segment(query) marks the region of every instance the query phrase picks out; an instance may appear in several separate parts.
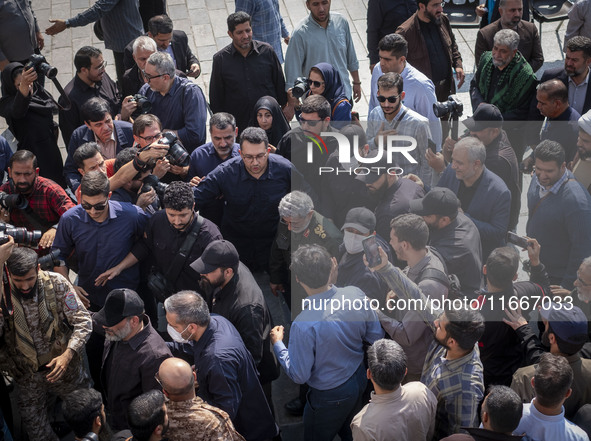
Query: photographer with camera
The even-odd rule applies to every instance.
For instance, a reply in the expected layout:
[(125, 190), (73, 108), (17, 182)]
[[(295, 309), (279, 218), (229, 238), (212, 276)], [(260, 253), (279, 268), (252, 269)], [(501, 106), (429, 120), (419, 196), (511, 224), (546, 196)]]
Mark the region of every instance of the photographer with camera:
[[(22, 227), (32, 230), (36, 229), (42, 231), (43, 235), (39, 243), (40, 248), (50, 248), (53, 242), (60, 217), (68, 210), (75, 205), (62, 188), (54, 182), (38, 175), (37, 159), (34, 154), (27, 150), (19, 150), (11, 158), (9, 164), (9, 181), (0, 186), (0, 221), (9, 222), (18, 227)], [(19, 197), (11, 197), (7, 195), (13, 195)]]
[[(112, 200), (131, 203), (140, 207), (149, 215), (153, 214), (159, 209), (157, 193), (151, 186), (144, 191), (144, 179), (150, 176), (150, 169), (143, 172), (139, 172), (128, 182), (118, 189), (113, 190)], [(114, 165), (114, 173), (118, 171), (126, 164), (132, 162), (137, 154), (138, 149), (134, 147), (123, 149), (117, 156)]]
[(60, 274), (38, 270), (38, 257), (34, 251), (25, 247), (14, 248), (14, 239), (10, 239), (0, 247), (0, 265), (5, 265), (9, 282), (2, 285), (0, 329), (2, 343), (0, 351), (0, 369), (13, 377), (19, 387), (19, 408), (24, 427), (31, 441), (55, 441), (59, 439), (50, 426), (49, 416), (50, 396), (58, 396), (63, 399), (76, 389), (89, 387), (90, 383), (81, 356), (92, 329), (91, 317), (76, 294), (73, 286)]
[(59, 129), (53, 119), (53, 115), (57, 110), (57, 106), (52, 96), (38, 82), (38, 73), (36, 67), (29, 62), (25, 68), (21, 63), (10, 63), (2, 72), (2, 98), (0, 102), (0, 115), (5, 118), (10, 129), (18, 142), (18, 150), (26, 149), (34, 153), (38, 158), (41, 165), (40, 170), (41, 176), (51, 179), (60, 185), (65, 186), (62, 160), (57, 141)]
[(73, 158), (74, 153), (78, 147), (87, 142), (96, 142), (101, 148), (101, 153), (104, 159), (114, 159), (118, 153), (125, 148), (133, 146), (134, 142), (132, 126), (129, 122), (113, 120), (108, 103), (103, 99), (99, 97), (92, 98), (82, 105), (81, 110), (84, 121), (84, 125), (77, 128), (73, 133), (67, 149), (68, 154), (64, 166), (64, 172), (68, 185), (74, 193), (79, 186), (81, 175), (77, 172), (77, 168)]
[(163, 195), (163, 201), (164, 210), (159, 211), (150, 218), (143, 236), (132, 248), (130, 253), (115, 266), (99, 275), (95, 281), (95, 286), (103, 286), (126, 269), (151, 256), (153, 260), (153, 269), (147, 284), (156, 298), (161, 301), (172, 294), (181, 290), (188, 290), (199, 291), (199, 275), (189, 265), (197, 260), (210, 242), (223, 238), (216, 225), (199, 215), (195, 210), (195, 204), (192, 187), (187, 183), (176, 181), (168, 185)]

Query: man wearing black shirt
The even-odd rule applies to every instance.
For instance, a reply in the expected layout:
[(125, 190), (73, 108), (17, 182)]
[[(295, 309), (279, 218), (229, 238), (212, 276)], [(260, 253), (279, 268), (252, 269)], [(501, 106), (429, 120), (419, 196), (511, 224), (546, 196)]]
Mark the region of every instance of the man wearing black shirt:
[(235, 116), (240, 133), (247, 127), (257, 100), (266, 95), (274, 97), (282, 106), (286, 104), (285, 80), (280, 63), (273, 49), (269, 44), (252, 39), (251, 18), (246, 12), (237, 12), (230, 15), (227, 20), (228, 26), (228, 34), (233, 42), (214, 55), (212, 69), (210, 87), (210, 105), (213, 112), (227, 112)]

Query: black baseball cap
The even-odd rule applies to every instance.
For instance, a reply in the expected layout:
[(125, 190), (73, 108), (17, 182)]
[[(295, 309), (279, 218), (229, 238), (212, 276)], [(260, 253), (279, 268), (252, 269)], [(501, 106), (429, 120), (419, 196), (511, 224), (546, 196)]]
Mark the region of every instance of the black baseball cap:
[(409, 206), (409, 212), (422, 216), (434, 215), (445, 216), (456, 216), (460, 205), (460, 201), (452, 190), (442, 187), (435, 187), (426, 194), (424, 198), (420, 199), (411, 200)]
[(205, 249), (200, 257), (189, 266), (199, 274), (208, 274), (221, 267), (231, 268), (236, 267), (239, 263), (239, 256), (237, 251), (233, 244), (226, 240), (217, 240), (211, 242)]
[(357, 230), (363, 234), (367, 234), (375, 230), (376, 222), (376, 217), (372, 211), (364, 207), (357, 207), (349, 210), (346, 217), (343, 227), (340, 229), (342, 230), (348, 227), (353, 228)]
[(140, 316), (144, 313), (144, 303), (137, 293), (131, 289), (124, 288), (120, 289), (116, 289), (110, 292), (107, 297), (103, 308), (94, 315), (93, 319), (101, 326), (111, 327), (117, 324), (127, 317)]
[(471, 117), (467, 118), (463, 123), (470, 131), (480, 131), (489, 128), (502, 128), (503, 124), (503, 118), (499, 108), (492, 104), (486, 103), (481, 103)]

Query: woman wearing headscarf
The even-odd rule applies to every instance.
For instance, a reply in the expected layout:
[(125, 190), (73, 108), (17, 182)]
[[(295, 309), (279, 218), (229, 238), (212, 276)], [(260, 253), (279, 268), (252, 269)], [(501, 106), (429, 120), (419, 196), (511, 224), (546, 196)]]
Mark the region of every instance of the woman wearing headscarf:
[(262, 96), (256, 103), (253, 110), (253, 115), (250, 122), (250, 126), (255, 127), (259, 127), (266, 131), (269, 142), (273, 147), (277, 147), (278, 143), (286, 132), (290, 130), (289, 124), (282, 111), (281, 107), (276, 100), (276, 99), (270, 96)]
[(57, 113), (57, 105), (49, 93), (37, 81), (37, 73), (33, 67), (25, 71), (22, 64), (14, 62), (7, 65), (1, 74), (2, 90), (2, 97), (0, 101), (0, 116), (5, 118), (10, 129), (17, 140), (19, 150), (25, 149), (34, 153), (37, 158), (41, 176), (48, 178), (63, 186), (66, 186), (63, 174), (63, 162), (57, 142), (58, 134), (58, 127), (52, 116)]
[(323, 62), (317, 64), (311, 68), (308, 77), (309, 92), (304, 95), (304, 99), (310, 95), (322, 95), (328, 100), (331, 106), (331, 125), (338, 129), (343, 127), (351, 123), (351, 112), (352, 106), (345, 94), (345, 90), (339, 73), (332, 65)]

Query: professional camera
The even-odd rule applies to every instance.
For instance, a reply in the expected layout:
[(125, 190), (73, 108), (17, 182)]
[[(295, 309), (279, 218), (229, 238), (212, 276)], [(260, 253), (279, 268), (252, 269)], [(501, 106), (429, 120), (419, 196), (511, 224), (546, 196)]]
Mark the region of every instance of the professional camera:
[(27, 70), (33, 67), (37, 73), (45, 75), (48, 79), (52, 80), (56, 78), (58, 72), (57, 68), (49, 65), (45, 57), (41, 55), (37, 54), (32, 54), (29, 59), (29, 62), (25, 65), (24, 69)]
[(9, 241), (8, 236), (12, 236), (14, 238), (14, 242), (20, 245), (23, 245), (31, 247), (36, 247), (42, 236), (42, 232), (38, 230), (29, 231), (25, 228), (15, 227), (13, 225), (5, 223), (0, 223), (0, 245), (1, 245)]
[(59, 259), (60, 253), (58, 250), (53, 250), (48, 254), (39, 258), (38, 263), (41, 269), (45, 271), (52, 271), (54, 267), (64, 266), (65, 264), (63, 260)]
[(295, 98), (299, 98), (303, 96), (309, 89), (309, 86), (306, 77), (298, 77), (295, 81), (292, 90), (292, 94)]
[(136, 102), (137, 104), (137, 108), (141, 114), (146, 114), (150, 112), (152, 108), (152, 104), (148, 99), (146, 96), (139, 94), (135, 94), (132, 99), (129, 100), (129, 102)]
[(16, 209), (23, 210), (27, 208), (28, 202), (26, 198), (21, 194), (8, 194), (0, 191), (0, 207), (6, 209), (10, 209), (14, 208)]
[(178, 143), (178, 137), (174, 134), (170, 132), (164, 133), (162, 138), (158, 143), (169, 146), (168, 152), (165, 157), (166, 157), (171, 165), (179, 166), (183, 167), (188, 166), (190, 161), (190, 157), (188, 153), (183, 146)]
[(143, 184), (140, 191), (141, 193), (145, 193), (149, 191), (153, 188), (161, 199), (163, 198), (164, 191), (168, 188), (168, 184), (160, 182), (157, 176), (150, 174), (143, 179)]
[(449, 95), (447, 102), (437, 102), (433, 104), (434, 114), (439, 118), (444, 117), (451, 113), (452, 118), (458, 118), (462, 116), (463, 110), (463, 103), (458, 99), (457, 95)]
[(80, 440), (83, 441), (99, 441), (99, 439), (98, 435), (93, 432), (89, 432)]

